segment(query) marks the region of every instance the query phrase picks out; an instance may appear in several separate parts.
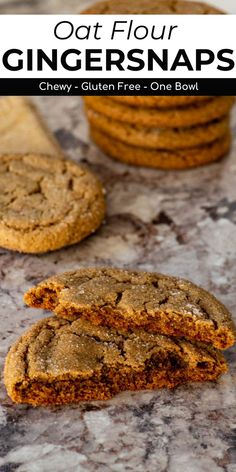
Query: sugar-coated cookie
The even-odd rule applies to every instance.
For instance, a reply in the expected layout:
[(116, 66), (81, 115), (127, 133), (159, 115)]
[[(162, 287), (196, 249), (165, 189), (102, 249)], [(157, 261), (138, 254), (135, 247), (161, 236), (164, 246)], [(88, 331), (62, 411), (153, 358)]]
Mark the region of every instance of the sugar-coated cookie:
[(104, 199), (102, 187), (93, 173), (69, 160), (36, 154), (11, 155), (1, 156), (0, 165), (0, 246), (5, 248), (27, 253), (40, 253), (50, 251), (76, 243), (95, 231), (101, 225), (104, 215)]

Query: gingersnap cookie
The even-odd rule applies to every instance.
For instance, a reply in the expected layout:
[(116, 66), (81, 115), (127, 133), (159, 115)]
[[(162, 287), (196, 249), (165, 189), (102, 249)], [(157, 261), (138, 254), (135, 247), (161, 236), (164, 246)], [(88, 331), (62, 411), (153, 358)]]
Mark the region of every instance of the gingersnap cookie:
[(207, 101), (216, 97), (202, 96), (143, 96), (139, 96), (107, 96), (112, 100), (135, 107), (158, 108), (175, 108), (187, 106), (189, 105)]
[(217, 161), (227, 155), (230, 150), (231, 142), (231, 134), (229, 131), (226, 135), (210, 144), (188, 149), (180, 149), (171, 151), (159, 149), (150, 149), (137, 147), (126, 144), (119, 140), (115, 140), (93, 126), (90, 131), (91, 137), (96, 144), (104, 153), (117, 160), (127, 164), (168, 170), (173, 169), (177, 169), (177, 170), (197, 167)]
[(177, 149), (187, 149), (213, 142), (225, 135), (229, 128), (229, 117), (226, 117), (207, 124), (194, 127), (186, 128), (163, 129), (161, 128), (147, 128), (136, 125), (130, 125), (112, 119), (108, 119), (106, 116), (87, 108), (87, 116), (91, 126), (106, 134), (113, 139), (117, 139), (127, 144), (137, 147), (156, 149), (176, 150)]
[(136, 108), (121, 104), (106, 97), (95, 96), (97, 97), (84, 97), (85, 104), (91, 109), (106, 116), (110, 119), (116, 120), (128, 124), (142, 126), (149, 128), (155, 127), (166, 128), (183, 128), (206, 124), (225, 116), (229, 113), (234, 103), (234, 97), (217, 97), (201, 104), (197, 104), (182, 108), (170, 109), (154, 109)]
[(82, 12), (84, 14), (112, 14), (110, 15), (143, 14), (168, 14), (172, 15), (177, 14), (221, 14), (224, 12), (217, 8), (202, 2), (197, 2), (181, 0), (159, 0), (154, 2), (153, 0), (129, 0), (128, 2), (125, 0), (118, 0), (113, 1), (109, 0), (96, 3)]
[(128, 330), (141, 329), (151, 333), (155, 333), (209, 343), (219, 349), (226, 349), (234, 344), (236, 333), (230, 313), (224, 305), (208, 292), (188, 281), (177, 277), (168, 276), (157, 273), (140, 272), (108, 268), (96, 268), (92, 269), (81, 269), (48, 278), (26, 293), (24, 299), (29, 306), (53, 311), (57, 316), (73, 321), (80, 318), (87, 319), (96, 325), (104, 325), (112, 328)]
[[(155, 15), (162, 14), (221, 14), (225, 13), (221, 10), (205, 3), (200, 2), (168, 0), (159, 0), (154, 2), (151, 0), (124, 0), (120, 1), (105, 1), (96, 3), (82, 12), (84, 14), (125, 14), (123, 15), (130, 14), (151, 14)], [(116, 101), (132, 106), (170, 108), (193, 104), (206, 100), (209, 97), (203, 97), (197, 96), (195, 97), (187, 96), (118, 96), (116, 97), (111, 97)]]
[(95, 176), (89, 171), (77, 165), (72, 161), (54, 157), (36, 154), (22, 154), (18, 155), (7, 155), (1, 156), (0, 165), (0, 246), (5, 248), (27, 253), (41, 253), (58, 249), (62, 247), (76, 243), (95, 231), (101, 225), (104, 215), (104, 200), (102, 187)]
[(46, 126), (36, 108), (29, 100), (22, 97), (5, 97), (0, 99), (0, 155), (4, 154), (33, 153), (45, 154), (59, 157), (59, 156), (63, 157), (63, 152), (58, 143)]
[(132, 390), (153, 389), (166, 387), (172, 388), (190, 381), (201, 381), (216, 380), (219, 376), (227, 371), (227, 365), (222, 355), (214, 349), (200, 344), (195, 345), (183, 340), (175, 341), (158, 334), (154, 335), (143, 332), (122, 333), (115, 330), (93, 325), (89, 322), (81, 319), (71, 322), (53, 317), (41, 320), (31, 327), (11, 348), (6, 359), (4, 375), (7, 392), (13, 401), (19, 403), (26, 403), (36, 406), (43, 405), (76, 403), (87, 400), (106, 400), (125, 390)]

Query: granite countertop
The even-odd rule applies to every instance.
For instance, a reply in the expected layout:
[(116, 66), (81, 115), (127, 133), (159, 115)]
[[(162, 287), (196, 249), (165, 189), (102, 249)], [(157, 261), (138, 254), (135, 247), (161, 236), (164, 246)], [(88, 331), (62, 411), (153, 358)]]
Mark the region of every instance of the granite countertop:
[[(235, 138), (231, 155), (221, 162), (201, 169), (181, 172), (167, 172), (130, 167), (114, 162), (105, 156), (90, 142), (80, 97), (42, 97), (34, 99), (69, 157), (89, 166), (98, 174), (106, 186), (108, 207), (106, 222), (96, 234), (76, 246), (41, 256), (21, 255), (0, 249), (1, 306), (0, 317), (0, 365), (1, 371), (8, 348), (27, 327), (47, 314), (24, 307), (22, 295), (30, 286), (51, 274), (80, 267), (106, 265), (153, 270), (186, 277), (210, 290), (236, 313), (236, 116), (231, 119)], [(180, 387), (172, 392), (166, 390), (140, 393), (124, 393), (107, 402), (92, 402), (70, 407), (36, 408), (12, 405), (1, 383), (0, 400), (0, 472), (78, 472), (236, 472), (236, 350), (231, 348), (226, 354), (231, 370), (218, 383)], [(14, 13), (76, 11), (77, 1), (65, 2), (24, 0), (15, 2), (1, 2), (0, 13)], [(59, 2), (62, 8), (55, 9)]]

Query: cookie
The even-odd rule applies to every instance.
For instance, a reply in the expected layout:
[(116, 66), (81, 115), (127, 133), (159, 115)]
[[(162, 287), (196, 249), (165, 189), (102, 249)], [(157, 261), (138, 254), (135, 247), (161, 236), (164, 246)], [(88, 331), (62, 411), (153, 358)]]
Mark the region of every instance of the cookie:
[(200, 96), (143, 96), (139, 96), (107, 96), (112, 100), (135, 107), (158, 108), (177, 108), (187, 106), (192, 104), (196, 104), (207, 101), (210, 99), (216, 97)]
[(202, 125), (211, 122), (227, 115), (230, 111), (234, 103), (234, 97), (217, 97), (206, 102), (189, 106), (188, 107), (172, 109), (154, 109), (136, 108), (118, 103), (106, 97), (97, 97), (84, 97), (85, 104), (91, 109), (106, 116), (110, 119), (117, 120), (127, 124), (142, 126), (149, 128), (155, 127), (168, 128), (181, 128)]
[(4, 154), (33, 153), (45, 154), (59, 157), (59, 156), (63, 157), (63, 152), (59, 145), (59, 144), (47, 128), (33, 104), (28, 100), (22, 97), (6, 97), (0, 99), (0, 155)]
[(156, 149), (174, 150), (179, 149), (186, 149), (210, 143), (224, 136), (229, 129), (229, 118), (225, 117), (221, 119), (207, 124), (189, 128), (176, 128), (172, 129), (152, 128), (146, 128), (136, 125), (131, 125), (119, 122), (118, 120), (109, 119), (105, 116), (90, 109), (87, 109), (87, 116), (91, 126), (106, 134), (113, 139), (122, 141), (124, 143), (137, 147)]
[(90, 132), (93, 140), (104, 153), (117, 160), (132, 165), (163, 169), (167, 170), (174, 169), (178, 170), (183, 169), (192, 168), (205, 165), (217, 161), (227, 155), (230, 150), (231, 142), (231, 136), (230, 132), (218, 140), (212, 143), (194, 148), (170, 151), (166, 150), (158, 150), (136, 147), (123, 143), (119, 140), (115, 140), (104, 133), (93, 127)]
[(125, 390), (136, 390), (162, 388), (166, 387), (171, 388), (189, 381), (198, 381), (215, 380), (222, 374), (227, 371), (227, 365), (222, 355), (215, 350), (199, 344), (195, 345), (183, 340), (175, 341), (160, 335), (153, 335), (146, 333), (119, 333), (115, 330), (94, 326), (87, 321), (80, 319), (72, 322), (52, 317), (40, 321), (31, 327), (11, 348), (7, 356), (4, 375), (6, 387), (9, 395), (14, 402), (21, 403), (27, 403), (35, 406), (42, 405), (76, 403), (86, 400), (106, 400)]
[[(127, 14), (154, 14), (152, 15), (161, 14), (220, 14), (224, 13), (223, 11), (205, 3), (199, 2), (168, 0), (160, 0), (156, 1), (148, 0), (124, 0), (120, 1), (105, 1), (96, 3), (82, 12), (85, 14)], [(187, 96), (119, 96), (117, 97), (111, 97), (116, 101), (133, 106), (155, 107), (166, 108), (176, 107), (186, 105), (194, 104), (207, 99), (209, 97), (203, 97), (197, 96), (195, 97)]]
[(85, 318), (97, 325), (103, 325), (126, 330), (143, 329), (152, 333), (158, 333), (169, 336), (184, 337), (191, 341), (199, 341), (210, 344), (219, 349), (225, 349), (233, 345), (235, 341), (235, 329), (230, 314), (224, 305), (208, 292), (186, 280), (157, 273), (138, 272), (119, 269), (103, 268), (96, 268), (92, 269), (80, 269), (49, 278), (27, 292), (24, 298), (26, 303), (32, 307), (52, 310), (58, 316), (72, 321), (81, 318)]
[(113, 15), (140, 14), (138, 15), (147, 14), (168, 14), (172, 15), (179, 14), (221, 14), (224, 12), (217, 8), (202, 2), (196, 2), (181, 0), (160, 0), (156, 1), (150, 0), (128, 0), (130, 1), (122, 0), (104, 1), (96, 3), (82, 12), (84, 14), (109, 14)]
[(0, 165), (0, 246), (12, 250), (28, 253), (41, 253), (58, 249), (62, 247), (76, 243), (95, 231), (101, 225), (104, 215), (104, 200), (102, 187), (95, 176), (89, 171), (68, 160), (36, 154), (23, 154), (19, 155), (9, 155), (1, 156)]

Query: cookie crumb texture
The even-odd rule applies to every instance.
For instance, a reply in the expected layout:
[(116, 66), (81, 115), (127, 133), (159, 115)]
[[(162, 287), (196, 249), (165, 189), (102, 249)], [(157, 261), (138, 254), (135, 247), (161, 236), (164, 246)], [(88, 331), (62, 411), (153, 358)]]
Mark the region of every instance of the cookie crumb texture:
[(58, 249), (78, 242), (96, 230), (100, 225), (104, 216), (104, 199), (101, 185), (92, 173), (70, 161), (37, 154), (28, 154), (24, 155), (9, 155), (1, 156), (0, 169), (0, 246), (5, 248), (27, 253), (41, 253)]
[(5, 365), (5, 382), (9, 396), (17, 403), (28, 403), (35, 406), (40, 405), (75, 403), (85, 400), (106, 400), (118, 393), (125, 390), (135, 390), (150, 389), (166, 387), (171, 388), (189, 381), (197, 381), (214, 380), (227, 371), (227, 366), (223, 357), (216, 350), (199, 345), (193, 345), (186, 341), (174, 341), (163, 336), (144, 333), (118, 333), (114, 330), (94, 326), (82, 319), (72, 322), (52, 317), (43, 320), (32, 326), (9, 351)]
[(199, 341), (210, 344), (219, 349), (225, 349), (233, 345), (235, 341), (235, 328), (230, 314), (224, 305), (208, 292), (188, 281), (178, 278), (155, 273), (137, 272), (126, 271), (121, 269), (96, 268), (94, 269), (82, 269), (50, 278), (31, 289), (25, 295), (25, 302), (30, 306), (54, 311), (60, 317), (73, 321), (80, 318), (89, 320), (94, 324), (128, 331), (136, 329), (143, 329), (150, 333), (158, 333), (169, 336), (183, 337), (192, 341)]

